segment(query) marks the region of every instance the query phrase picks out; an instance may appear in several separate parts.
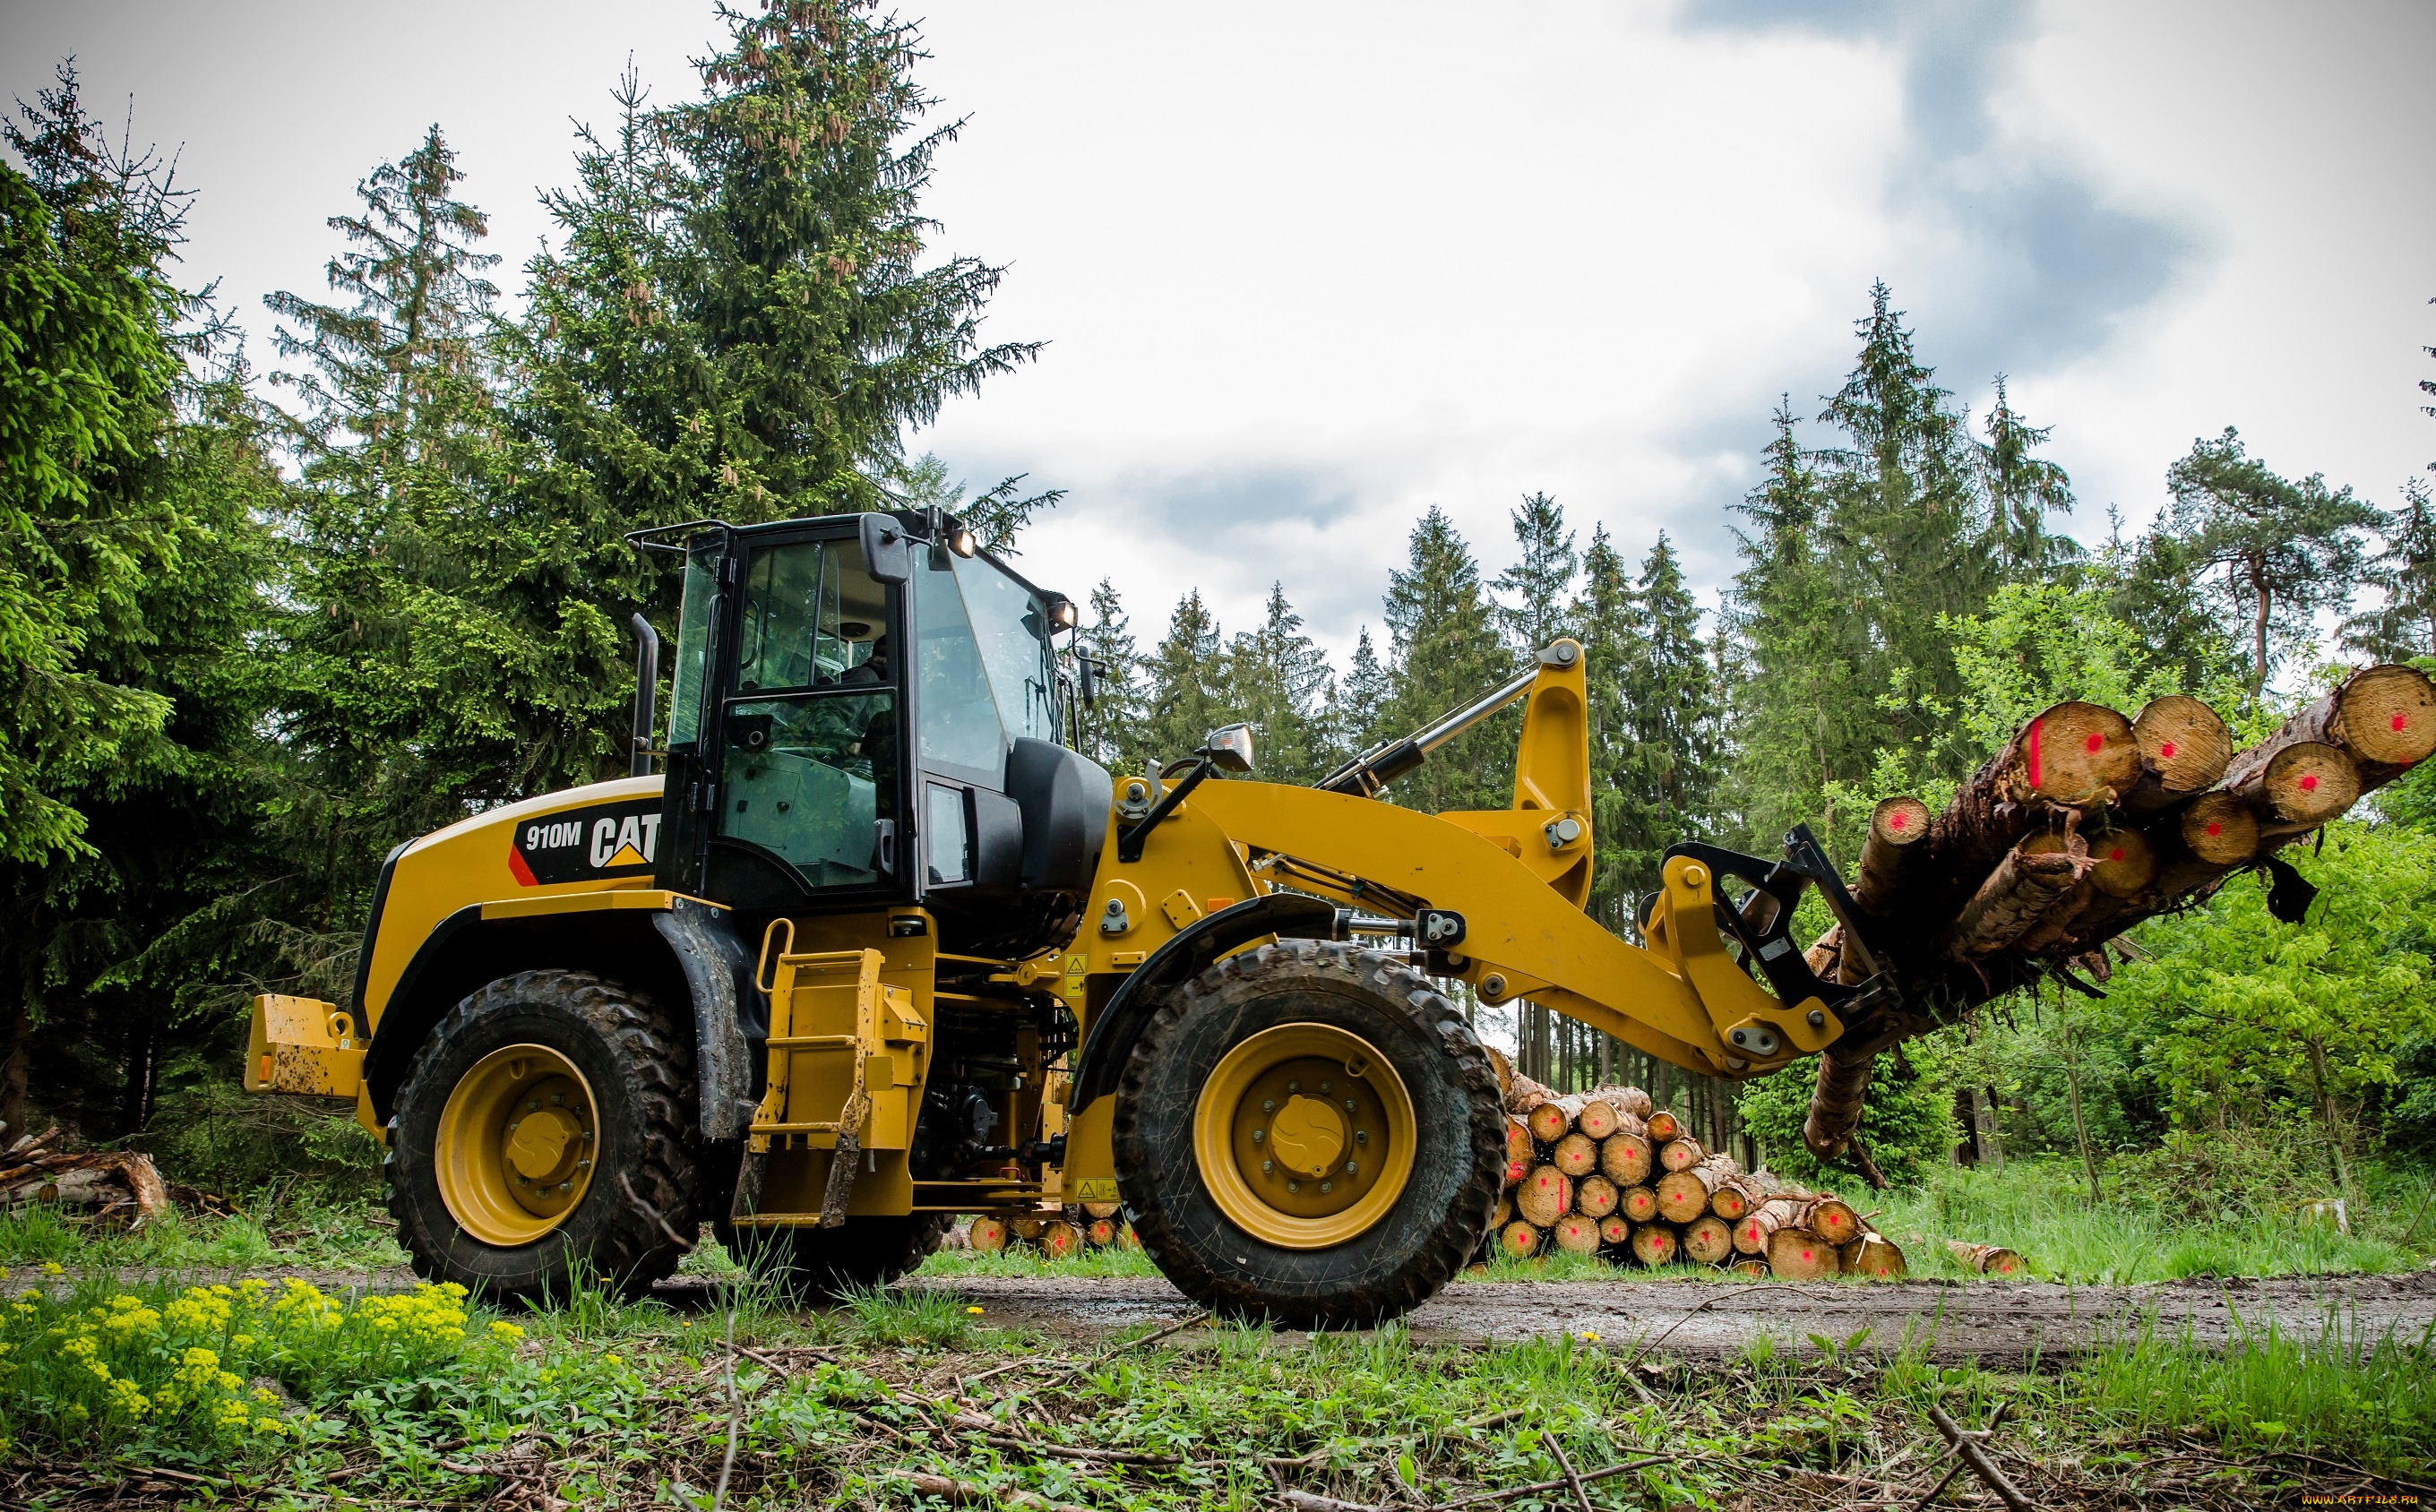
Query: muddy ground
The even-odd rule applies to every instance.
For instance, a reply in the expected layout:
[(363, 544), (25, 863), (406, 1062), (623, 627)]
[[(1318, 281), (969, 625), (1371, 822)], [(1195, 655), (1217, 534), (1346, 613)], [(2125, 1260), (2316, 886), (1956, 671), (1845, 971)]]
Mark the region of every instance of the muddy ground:
[[(1917, 1339), (1938, 1362), (2032, 1366), (2131, 1336), (2151, 1319), (2160, 1333), (2216, 1347), (2272, 1327), (2286, 1337), (2316, 1337), (2332, 1326), (2346, 1336), (2420, 1338), (2436, 1327), (2436, 1268), (2378, 1276), (2198, 1278), (2135, 1286), (2071, 1286), (2042, 1282), (1749, 1283), (1684, 1279), (1539, 1282), (1459, 1281), (1407, 1317), (1413, 1336), (1424, 1342), (1472, 1344), (1593, 1333), (1603, 1347), (1698, 1362), (1733, 1357), (1764, 1334), (1782, 1348), (1808, 1352), (1813, 1333), (1840, 1343), (1867, 1328), (1863, 1347), (1887, 1352)], [(915, 1277), (905, 1286), (954, 1293), (982, 1307), (991, 1327), (1033, 1327), (1082, 1342), (1142, 1324), (1179, 1321), (1195, 1309), (1160, 1278)], [(415, 1278), (404, 1268), (375, 1272), (246, 1272), (300, 1275), (333, 1293), (405, 1290)], [(680, 1309), (704, 1310), (717, 1305), (718, 1287), (708, 1280), (680, 1276), (653, 1294)], [(181, 1274), (181, 1281), (235, 1278)]]

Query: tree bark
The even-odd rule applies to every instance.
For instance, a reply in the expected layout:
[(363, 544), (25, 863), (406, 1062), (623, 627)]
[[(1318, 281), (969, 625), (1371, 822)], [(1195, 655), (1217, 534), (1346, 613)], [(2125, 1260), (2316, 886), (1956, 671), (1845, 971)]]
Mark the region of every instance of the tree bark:
[(1814, 1157), (1824, 1161), (1841, 1156), (1861, 1119), (1866, 1092), (1875, 1057), (1873, 1053), (1848, 1057), (1839, 1056), (1832, 1044), (1821, 1054), (1811, 1104), (1802, 1130), (1803, 1144)]
[(1885, 915), (1892, 910), (1900, 891), (1904, 864), (1918, 843), (1928, 836), (1933, 816), (1925, 804), (1915, 796), (1904, 795), (1882, 800), (1872, 810), (1868, 835), (1864, 842), (1853, 896), (1857, 907), (1872, 915)]
[(2086, 868), (2086, 846), (2077, 834), (2042, 833), (2027, 836), (2009, 852), (1971, 896), (1946, 931), (1942, 953), (1954, 960), (1965, 961), (1996, 953), (2024, 935), (2070, 891)]
[(2026, 1263), (2016, 1252), (2004, 1247), (1956, 1240), (1947, 1242), (1948, 1248), (1958, 1261), (1973, 1273), (2011, 1278), (2021, 1276), (2027, 1269)]

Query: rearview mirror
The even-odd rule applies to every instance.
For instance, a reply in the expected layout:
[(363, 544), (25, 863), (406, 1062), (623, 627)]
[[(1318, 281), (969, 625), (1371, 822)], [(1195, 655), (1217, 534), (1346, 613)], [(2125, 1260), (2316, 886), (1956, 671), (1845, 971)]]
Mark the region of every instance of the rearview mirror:
[(865, 513), (861, 518), (861, 538), (866, 570), (875, 581), (887, 583), (904, 583), (911, 574), (911, 553), (905, 530), (897, 520), (883, 513)]
[(1234, 773), (1248, 773), (1254, 770), (1254, 745), (1252, 726), (1247, 723), (1236, 723), (1210, 732), (1206, 739), (1204, 753), (1218, 770)]

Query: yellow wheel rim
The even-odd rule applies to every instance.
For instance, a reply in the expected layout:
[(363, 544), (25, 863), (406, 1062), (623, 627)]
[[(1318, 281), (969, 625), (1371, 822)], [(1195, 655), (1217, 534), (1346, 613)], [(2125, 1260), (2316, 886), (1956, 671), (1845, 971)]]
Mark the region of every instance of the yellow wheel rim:
[(1276, 1026), (1244, 1039), (1223, 1057), (1203, 1086), (1194, 1112), (1194, 1151), (1203, 1182), (1225, 1216), (1255, 1239), (1283, 1248), (1320, 1249), (1351, 1241), (1383, 1219), (1401, 1195), (1413, 1171), (1416, 1116), (1410, 1094), (1386, 1058), (1362, 1037), (1331, 1025), (1302, 1023)]
[(546, 1046), (525, 1044), (504, 1047), (483, 1057), (456, 1084), (441, 1114), (435, 1160), (441, 1197), (458, 1225), (474, 1239), (497, 1247), (514, 1247), (531, 1243), (553, 1230), (584, 1196), (598, 1156), (598, 1111), (587, 1083), (570, 1060)]

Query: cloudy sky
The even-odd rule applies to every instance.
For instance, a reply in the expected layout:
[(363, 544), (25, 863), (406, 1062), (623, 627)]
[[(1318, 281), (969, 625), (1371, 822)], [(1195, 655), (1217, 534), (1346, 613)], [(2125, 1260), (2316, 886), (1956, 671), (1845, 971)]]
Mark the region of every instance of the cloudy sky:
[[(1032, 575), (1074, 593), (1111, 576), (1147, 641), (1184, 588), (1198, 583), (1234, 627), (1276, 579), (1340, 654), (1369, 620), (1414, 516), (1435, 502), (1458, 520), (1491, 572), (1510, 558), (1507, 511), (1539, 489), (1637, 554), (1665, 529), (1707, 591), (1733, 570), (1727, 508), (1751, 483), (1778, 394), (1808, 417), (1847, 367), (1870, 280), (1887, 279), (1942, 379), (1977, 410), (1998, 371), (2077, 482), (2076, 531), (2098, 536), (2110, 503), (2137, 524), (2156, 510), (2169, 461), (2231, 424), (2279, 471), (2323, 474), (2387, 506), (2436, 450), (2416, 381), (2436, 374), (2436, 226), (2421, 77), (2436, 49), (2436, 5), (2377, 0), (2313, 4), (1616, 4), (1156, 7), (995, 3), (916, 7), (932, 57), (920, 75), (964, 129), (929, 197), (948, 249), (1008, 265), (988, 334), (1050, 342), (1038, 365), (954, 405), (916, 442), (979, 484), (1018, 471), (1070, 497), (1024, 544)], [(28, 99), (60, 56), (76, 55), (96, 111), (176, 152), (195, 203), (187, 276), (217, 279), (270, 361), (265, 291), (317, 290), (355, 181), (440, 122), (491, 216), (504, 285), (548, 228), (534, 197), (568, 177), (572, 120), (606, 120), (609, 89), (628, 60), (662, 100), (688, 95), (717, 21), (691, 2), (383, 6), (0, 2), (0, 91)]]

